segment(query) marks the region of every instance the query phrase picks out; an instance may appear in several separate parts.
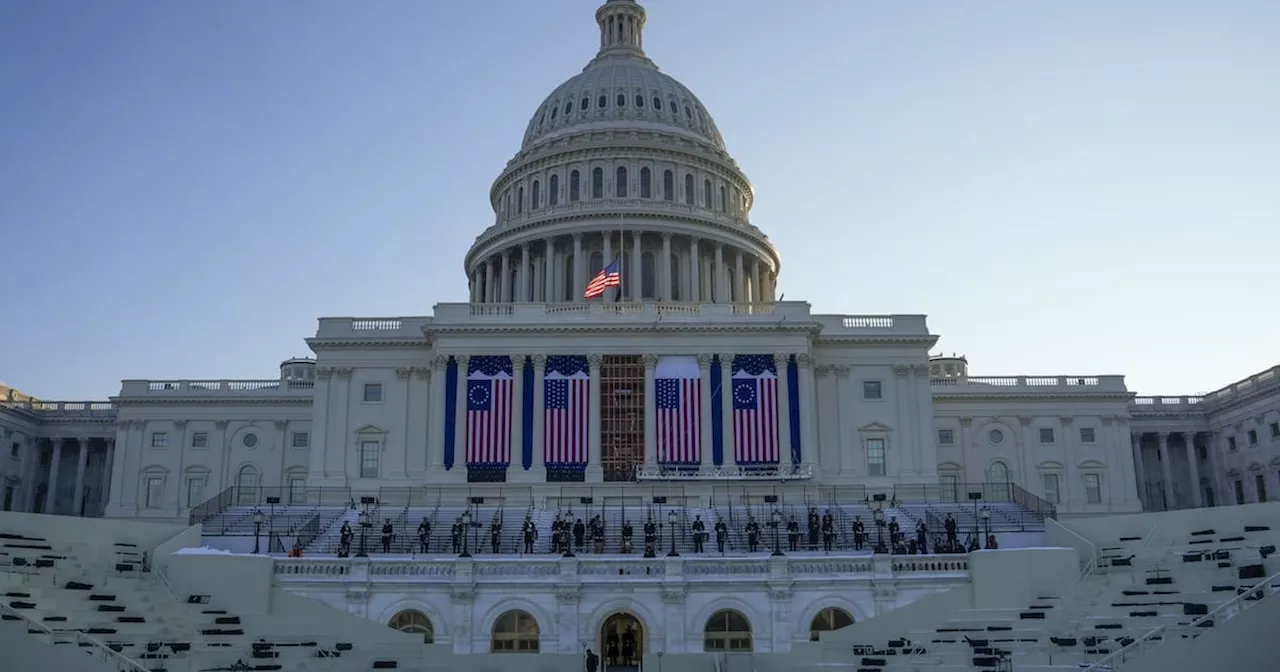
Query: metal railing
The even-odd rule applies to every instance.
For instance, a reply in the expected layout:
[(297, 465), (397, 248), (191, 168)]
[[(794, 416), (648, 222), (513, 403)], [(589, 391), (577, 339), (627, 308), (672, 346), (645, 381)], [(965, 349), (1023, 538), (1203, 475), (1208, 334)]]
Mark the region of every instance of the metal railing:
[(1280, 591), (1280, 585), (1275, 586), (1271, 585), (1280, 581), (1280, 573), (1276, 573), (1220, 605), (1208, 613), (1197, 618), (1186, 624), (1159, 626), (1125, 646), (1087, 667), (1081, 672), (1111, 672), (1130, 660), (1138, 658), (1144, 653), (1169, 640), (1171, 635), (1180, 634), (1184, 637), (1197, 637), (1205, 631), (1206, 623), (1212, 622), (1215, 628), (1221, 624), (1215, 620), (1220, 617), (1226, 621), (1253, 607), (1257, 603)]
[(350, 506), (353, 502), (351, 489), (347, 487), (313, 487), (297, 488), (286, 486), (267, 486), (247, 487), (231, 486), (205, 502), (191, 509), (189, 516), (189, 524), (201, 523), (234, 506), (252, 506), (265, 507), (269, 498), (278, 498), (279, 502), (276, 506)]
[(92, 649), (95, 658), (113, 666), (117, 671), (138, 672), (150, 672), (147, 668), (135, 661), (113, 650), (103, 642), (78, 630), (55, 630), (29, 617), (20, 610), (15, 609), (0, 601), (0, 614), (20, 620), (26, 624), (28, 631), (34, 629), (49, 637), (50, 644), (72, 643), (81, 648)]

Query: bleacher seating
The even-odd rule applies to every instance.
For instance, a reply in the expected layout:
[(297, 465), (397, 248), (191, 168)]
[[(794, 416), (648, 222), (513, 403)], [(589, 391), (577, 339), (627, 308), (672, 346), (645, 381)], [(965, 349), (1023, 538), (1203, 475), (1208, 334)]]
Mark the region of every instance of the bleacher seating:
[(962, 672), (1005, 669), (1055, 672), (1110, 665), (1110, 657), (1145, 637), (1157, 643), (1163, 636), (1193, 637), (1197, 628), (1213, 627), (1218, 619), (1215, 610), (1234, 599), (1259, 599), (1260, 582), (1271, 580), (1262, 590), (1280, 591), (1280, 562), (1274, 557), (1280, 526), (1234, 523), (1189, 531), (1174, 524), (1165, 529), (1134, 529), (1114, 539), (1094, 539), (1098, 558), (1084, 569), (1074, 585), (1058, 594), (1045, 594), (1020, 609), (962, 609), (940, 624), (908, 632), (891, 642), (862, 642), (853, 648), (854, 666), (878, 672)]

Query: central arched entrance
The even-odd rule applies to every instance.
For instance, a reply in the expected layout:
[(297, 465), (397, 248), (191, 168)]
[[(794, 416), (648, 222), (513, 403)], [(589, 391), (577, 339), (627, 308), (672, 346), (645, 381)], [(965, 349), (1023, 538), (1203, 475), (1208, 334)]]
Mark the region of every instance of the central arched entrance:
[(645, 634), (641, 622), (633, 615), (625, 612), (612, 614), (602, 623), (597, 644), (602, 664), (610, 670), (633, 670), (638, 668), (644, 652), (645, 642)]

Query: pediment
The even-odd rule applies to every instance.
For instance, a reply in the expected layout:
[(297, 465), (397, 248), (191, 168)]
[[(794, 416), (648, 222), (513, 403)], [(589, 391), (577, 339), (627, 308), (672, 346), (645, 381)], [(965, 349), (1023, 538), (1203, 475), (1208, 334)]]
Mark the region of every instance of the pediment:
[(356, 429), (356, 434), (365, 435), (382, 435), (386, 434), (386, 430), (371, 424), (366, 424)]
[(859, 431), (865, 433), (887, 433), (891, 431), (891, 427), (878, 422), (873, 422), (859, 428)]

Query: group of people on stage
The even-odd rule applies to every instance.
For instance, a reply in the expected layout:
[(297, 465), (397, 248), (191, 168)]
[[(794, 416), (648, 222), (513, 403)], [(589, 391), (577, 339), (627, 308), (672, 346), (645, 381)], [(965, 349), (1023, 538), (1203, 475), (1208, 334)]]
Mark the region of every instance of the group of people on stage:
[[(881, 532), (872, 540), (860, 515), (852, 520), (852, 551), (870, 550), (901, 555), (965, 553), (983, 548), (978, 535), (971, 533), (961, 543), (956, 522), (948, 513), (943, 523), (944, 533), (931, 536), (924, 522), (917, 522), (912, 539), (907, 537), (894, 515), (884, 525), (887, 537)], [(586, 521), (569, 511), (558, 515), (551, 525), (550, 553), (567, 554), (589, 550), (597, 554), (606, 553), (606, 524), (600, 514)], [(820, 515), (816, 507), (810, 507), (807, 514), (806, 528), (804, 532), (794, 514), (784, 523), (775, 523), (780, 527), (784, 526), (788, 551), (835, 551), (837, 535), (835, 518), (828, 509)], [(459, 516), (452, 524), (449, 535), (449, 547), (452, 553), (459, 554), (469, 550), (468, 533), (483, 524), (473, 522), (468, 525), (464, 516)], [(643, 525), (644, 558), (656, 557), (659, 547), (661, 526), (650, 516)], [(529, 513), (521, 524), (520, 548), (523, 553), (534, 553), (540, 531)], [(705, 553), (710, 534), (700, 515), (695, 515), (689, 530), (694, 553)], [(495, 513), (488, 526), (489, 552), (496, 555), (503, 552), (503, 523), (500, 511)], [(762, 526), (749, 514), (742, 530), (746, 538), (747, 552), (759, 552), (762, 547)], [(424, 518), (417, 527), (416, 552), (425, 554), (432, 551), (432, 523)], [(718, 517), (713, 526), (717, 553), (725, 553), (730, 547), (730, 530), (724, 519)], [(632, 523), (624, 517), (620, 529), (620, 540), (616, 551), (626, 555), (634, 552)], [(338, 557), (349, 557), (355, 536), (349, 522), (344, 522), (339, 535)], [(380, 546), (383, 553), (391, 553), (396, 535), (392, 520), (387, 518), (380, 529)], [(995, 536), (987, 534), (985, 549), (998, 548)]]

